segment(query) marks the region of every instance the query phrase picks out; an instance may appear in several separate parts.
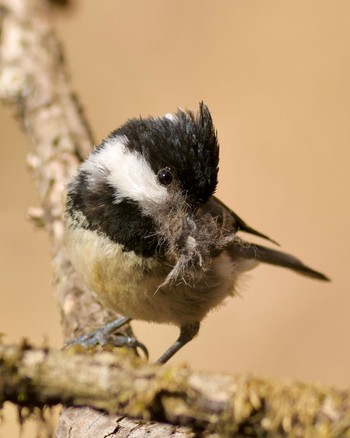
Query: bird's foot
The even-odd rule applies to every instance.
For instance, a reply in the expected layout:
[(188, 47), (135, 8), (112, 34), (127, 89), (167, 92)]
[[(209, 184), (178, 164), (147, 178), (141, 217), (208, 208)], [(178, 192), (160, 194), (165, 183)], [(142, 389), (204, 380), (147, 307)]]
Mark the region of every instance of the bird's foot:
[(130, 322), (131, 318), (122, 317), (112, 321), (94, 331), (73, 339), (69, 341), (65, 344), (64, 348), (74, 345), (79, 345), (85, 348), (90, 348), (99, 345), (112, 345), (118, 347), (124, 347), (124, 346), (135, 349), (135, 350), (140, 349), (148, 360), (148, 351), (146, 347), (134, 337), (119, 333), (116, 331), (121, 327)]

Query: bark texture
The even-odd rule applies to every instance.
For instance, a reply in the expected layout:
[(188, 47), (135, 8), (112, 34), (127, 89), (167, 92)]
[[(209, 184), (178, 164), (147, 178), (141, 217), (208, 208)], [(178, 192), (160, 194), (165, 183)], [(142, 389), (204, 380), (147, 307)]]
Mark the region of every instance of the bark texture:
[[(213, 375), (207, 372), (194, 372), (185, 367), (164, 367), (144, 364), (126, 351), (82, 352), (76, 347), (61, 351), (33, 347), (25, 343), (21, 345), (0, 345), (0, 393), (3, 398), (0, 402), (11, 401), (21, 406), (38, 407), (60, 403), (70, 407), (88, 406), (96, 408), (101, 412), (90, 409), (67, 409), (59, 427), (58, 436), (86, 436), (86, 430), (94, 437), (114, 436), (126, 426), (139, 433), (151, 430), (161, 436), (170, 431), (187, 436), (209, 436), (213, 434), (220, 436), (258, 436), (329, 437), (350, 435), (350, 392), (296, 382), (277, 382), (250, 376)], [(165, 422), (169, 425), (159, 424), (159, 430), (154, 422)], [(126, 419), (125, 416), (140, 419), (141, 421)]]
[(41, 207), (29, 212), (36, 224), (45, 227), (49, 234), (52, 246), (55, 292), (61, 311), (64, 337), (69, 338), (100, 324), (106, 315), (100, 312), (100, 308), (77, 278), (71, 267), (63, 242), (64, 187), (75, 172), (82, 159), (87, 156), (93, 145), (92, 135), (77, 97), (73, 91), (65, 67), (62, 49), (49, 20), (49, 9), (48, 2), (43, 0), (0, 0), (1, 9), (0, 86), (0, 98), (18, 121), (29, 141), (28, 165), (41, 201)]

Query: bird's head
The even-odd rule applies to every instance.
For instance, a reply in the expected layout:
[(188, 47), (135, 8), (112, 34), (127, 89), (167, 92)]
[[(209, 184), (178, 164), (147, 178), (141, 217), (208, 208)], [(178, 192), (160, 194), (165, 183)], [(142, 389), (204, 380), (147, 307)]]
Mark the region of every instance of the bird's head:
[(214, 192), (217, 184), (219, 153), (218, 142), (210, 113), (207, 107), (201, 102), (198, 114), (188, 111), (179, 110), (174, 114), (167, 114), (162, 117), (156, 117), (132, 119), (116, 130), (112, 132), (95, 152), (95, 160), (102, 158), (109, 171), (109, 180), (115, 191), (116, 199), (127, 199), (138, 202), (141, 208), (147, 212), (149, 202), (161, 206), (173, 200), (173, 195), (181, 193), (189, 209), (193, 209), (205, 203)]
[(218, 179), (219, 145), (210, 113), (206, 105), (200, 103), (198, 112), (179, 110), (174, 114), (167, 114), (163, 117), (137, 118), (130, 120), (110, 134), (92, 153), (80, 168), (77, 176), (70, 185), (68, 191), (67, 212), (83, 214), (85, 227), (104, 233), (112, 240), (123, 245), (126, 251), (130, 250), (147, 257), (171, 248), (176, 259), (176, 252), (180, 253), (187, 247), (191, 248), (198, 247), (200, 240), (212, 239), (212, 229), (216, 227), (212, 220), (210, 226), (195, 217), (197, 209), (206, 203), (215, 191)]

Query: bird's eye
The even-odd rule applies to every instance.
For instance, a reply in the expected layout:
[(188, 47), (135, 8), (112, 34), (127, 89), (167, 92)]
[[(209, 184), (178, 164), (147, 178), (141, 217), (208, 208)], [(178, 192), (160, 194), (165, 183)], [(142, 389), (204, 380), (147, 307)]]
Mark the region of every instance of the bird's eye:
[(168, 185), (172, 182), (173, 178), (172, 173), (171, 173), (169, 168), (166, 168), (162, 169), (158, 172), (157, 177), (159, 181), (162, 185)]

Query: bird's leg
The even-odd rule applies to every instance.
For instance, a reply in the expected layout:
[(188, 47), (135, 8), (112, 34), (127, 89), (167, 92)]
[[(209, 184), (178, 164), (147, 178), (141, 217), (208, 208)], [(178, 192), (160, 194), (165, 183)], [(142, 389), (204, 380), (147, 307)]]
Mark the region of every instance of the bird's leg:
[(186, 324), (180, 328), (180, 334), (178, 338), (159, 358), (155, 363), (161, 364), (165, 363), (176, 353), (186, 344), (190, 341), (197, 335), (199, 330), (200, 325), (199, 321), (194, 323)]
[(131, 321), (131, 318), (126, 317), (122, 317), (108, 323), (94, 331), (69, 341), (65, 344), (64, 349), (72, 345), (80, 345), (86, 348), (92, 347), (98, 345), (103, 345), (110, 344), (119, 347), (125, 346), (136, 349), (140, 348), (148, 359), (148, 353), (147, 348), (134, 337), (132, 336), (127, 336), (123, 334), (118, 334), (116, 331), (123, 326)]

